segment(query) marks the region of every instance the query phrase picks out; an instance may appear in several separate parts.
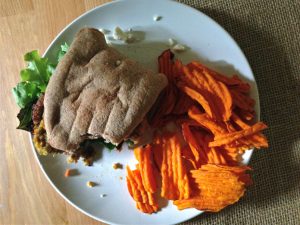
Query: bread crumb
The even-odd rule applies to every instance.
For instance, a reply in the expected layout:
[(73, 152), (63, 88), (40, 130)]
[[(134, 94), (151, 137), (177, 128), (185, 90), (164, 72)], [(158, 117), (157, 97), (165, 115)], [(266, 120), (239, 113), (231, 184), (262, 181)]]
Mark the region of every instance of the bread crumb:
[(74, 154), (73, 154), (68, 157), (67, 158), (67, 162), (68, 164), (77, 163), (79, 159), (79, 156), (78, 156)]
[(123, 177), (121, 176), (118, 178), (121, 180), (123, 180)]
[(84, 165), (87, 166), (92, 166), (93, 164), (93, 157), (89, 157), (91, 158), (87, 158), (83, 159)]
[(87, 187), (93, 188), (91, 187), (93, 187), (97, 184), (91, 181), (89, 181), (86, 183)]
[(74, 161), (72, 157), (70, 155), (67, 159), (67, 163), (69, 164), (74, 163)]
[(120, 163), (114, 163), (113, 165), (113, 169), (116, 169), (114, 170), (119, 169), (123, 169), (123, 165)]

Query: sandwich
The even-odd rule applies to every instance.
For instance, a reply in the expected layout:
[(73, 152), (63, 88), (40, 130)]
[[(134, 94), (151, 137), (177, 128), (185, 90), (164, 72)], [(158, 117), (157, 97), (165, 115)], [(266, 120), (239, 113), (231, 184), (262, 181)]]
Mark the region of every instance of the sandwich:
[[(137, 62), (128, 58), (106, 43), (104, 35), (98, 30), (91, 28), (83, 28), (76, 35), (69, 49), (59, 62), (50, 79), (44, 94), (41, 94), (32, 109), (32, 120), (34, 125), (33, 140), (36, 147), (46, 154), (52, 152), (76, 153), (80, 148), (81, 144), (87, 140), (100, 139), (107, 143), (117, 146), (127, 140), (134, 141), (136, 145), (138, 140), (142, 140), (140, 131), (147, 128), (147, 114), (155, 103), (163, 89), (167, 86), (168, 81), (164, 74), (154, 72), (145, 68)], [(150, 131), (144, 134), (149, 136)]]

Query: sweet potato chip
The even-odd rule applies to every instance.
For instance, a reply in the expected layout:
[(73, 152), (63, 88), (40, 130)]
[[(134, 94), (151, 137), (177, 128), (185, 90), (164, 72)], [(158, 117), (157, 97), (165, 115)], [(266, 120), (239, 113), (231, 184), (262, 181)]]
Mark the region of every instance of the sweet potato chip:
[(221, 120), (221, 113), (219, 109), (218, 108), (218, 104), (216, 100), (213, 87), (210, 87), (210, 84), (206, 77), (198, 71), (194, 70), (192, 70), (186, 66), (184, 66), (183, 69), (184, 76), (180, 77), (185, 85), (185, 86), (178, 82), (179, 87), (183, 88), (183, 91), (195, 100), (201, 105), (211, 118), (218, 120)]
[(220, 116), (221, 116), (223, 121), (228, 121), (231, 115), (232, 111), (232, 98), (230, 93), (228, 89), (224, 84), (220, 82), (215, 80), (213, 76), (212, 76), (209, 72), (205, 71), (203, 73), (207, 80), (210, 87), (211, 91), (213, 94), (214, 103), (218, 105), (216, 107), (221, 114)]
[(163, 143), (162, 138), (160, 138), (157, 134), (156, 137), (154, 139), (152, 145), (151, 143), (152, 148), (154, 161), (157, 166), (160, 171), (161, 169), (163, 157)]
[(182, 158), (184, 159), (186, 167), (186, 170), (189, 171), (193, 169), (198, 169), (199, 167), (199, 163), (196, 162), (193, 154), (189, 146), (188, 145), (183, 148), (182, 149)]
[(167, 199), (183, 199), (188, 198), (190, 193), (189, 190), (189, 184), (185, 166), (184, 166), (181, 153), (182, 145), (181, 147), (180, 141), (176, 133), (168, 138), (164, 139), (163, 152), (163, 157), (161, 169), (162, 183), (161, 196)]
[(126, 178), (128, 190), (133, 199), (136, 201), (136, 205), (139, 210), (145, 213), (149, 213), (150, 214), (159, 210), (158, 206), (154, 197), (154, 194), (150, 192), (145, 190), (145, 188), (143, 184), (142, 177), (140, 171), (137, 169), (132, 171), (128, 166), (126, 168), (127, 172), (127, 176)]
[(228, 88), (221, 82), (215, 79), (210, 71), (199, 67), (192, 64), (188, 64), (187, 66), (183, 66), (182, 72), (185, 75), (180, 77), (185, 85), (179, 84), (185, 93), (186, 93), (195, 100), (199, 102), (210, 117), (217, 120), (221, 120), (226, 121), (230, 118), (232, 111), (232, 98)]
[(194, 131), (194, 136), (195, 136), (197, 140), (201, 142), (201, 145), (204, 150), (207, 160), (201, 165), (205, 164), (210, 163), (208, 164), (227, 165), (236, 165), (237, 163), (235, 154), (233, 158), (224, 148), (212, 148), (208, 146), (209, 142), (211, 142), (213, 139), (212, 135), (203, 133), (203, 132), (198, 131)]
[(217, 135), (227, 133), (226, 129), (220, 124), (208, 117), (210, 116), (206, 115), (208, 114), (202, 113), (195, 107), (193, 107), (188, 111), (188, 115), (193, 119), (199, 123), (199, 125), (201, 125), (206, 128), (210, 131), (215, 135)]
[(231, 78), (221, 74), (205, 66), (199, 62), (195, 61), (193, 61), (187, 65), (189, 65), (189, 67), (193, 67), (198, 69), (199, 70), (206, 71), (212, 75), (216, 80), (221, 82), (227, 86), (228, 86), (229, 89), (232, 89), (241, 90), (241, 92), (248, 93), (250, 90), (250, 86), (249, 84), (242, 81), (237, 75), (233, 75)]
[(252, 135), (267, 128), (267, 127), (264, 123), (260, 122), (257, 123), (247, 129), (239, 131), (226, 134), (222, 134), (215, 136), (215, 140), (214, 141), (209, 143), (210, 148), (211, 147), (220, 146), (226, 144), (228, 144), (234, 141), (238, 140), (243, 137), (248, 137), (246, 136)]
[[(268, 147), (268, 142), (266, 137), (261, 133), (256, 133), (258, 134), (253, 134), (252, 136), (248, 137), (249, 142), (252, 147), (259, 148), (263, 147), (266, 148)], [(242, 129), (246, 129), (250, 128), (250, 125), (246, 124), (241, 118), (239, 118), (237, 114), (233, 113), (232, 118), (231, 116), (232, 121)]]
[(215, 116), (213, 113), (213, 110), (211, 108), (209, 103), (203, 95), (199, 92), (195, 90), (194, 89), (187, 86), (182, 83), (178, 83), (178, 87), (191, 98), (200, 104), (208, 115), (212, 118), (216, 117)]
[(185, 114), (187, 113), (189, 108), (193, 105), (194, 105), (194, 101), (189, 96), (182, 92), (181, 91), (178, 95), (177, 101), (173, 110), (171, 113), (176, 115)]
[(197, 187), (197, 189), (192, 197), (188, 199), (174, 201), (174, 204), (181, 210), (187, 208), (195, 208), (206, 211), (217, 212), (229, 205), (230, 205), (236, 202), (244, 195), (246, 183), (249, 183), (248, 177), (245, 177), (245, 171), (249, 169), (246, 167), (237, 167), (219, 166), (207, 164), (201, 167), (200, 169), (191, 171), (191, 174)]
[(159, 209), (157, 205), (151, 205), (146, 203), (136, 202), (136, 205), (137, 209), (145, 213), (150, 214), (157, 212)]
[(163, 52), (162, 53), (158, 58), (159, 67), (159, 71), (160, 73), (164, 73), (168, 78), (169, 82), (171, 80), (173, 80), (173, 74), (174, 76), (173, 69), (173, 62), (174, 54), (169, 50), (171, 49), (168, 49)]
[(235, 90), (230, 90), (231, 96), (232, 94), (233, 104), (236, 106), (242, 109), (250, 112), (253, 111), (253, 108), (255, 104), (255, 101), (248, 96)]
[[(173, 110), (176, 104), (178, 96), (178, 88), (176, 87), (174, 78), (175, 78), (173, 70), (173, 64), (174, 64), (172, 60), (174, 56), (174, 55), (169, 49), (165, 51), (158, 57), (159, 69), (159, 73), (163, 73), (167, 76), (168, 80), (168, 85), (163, 91), (160, 96), (161, 97), (159, 98), (164, 100), (160, 102), (159, 107), (152, 116), (150, 123), (153, 127), (158, 127), (164, 125), (164, 116), (166, 116), (170, 114)], [(178, 67), (178, 62), (177, 65)]]
[(153, 162), (152, 157), (153, 157), (152, 148), (149, 144), (145, 147), (134, 148), (134, 153), (136, 157), (139, 162), (139, 169), (141, 174), (143, 185), (144, 186), (146, 191), (152, 193), (153, 193), (157, 190), (156, 181), (154, 176), (154, 172), (155, 168), (152, 162)]
[(187, 123), (183, 123), (185, 124), (182, 124), (182, 133), (192, 152), (196, 163), (199, 165), (201, 164), (205, 164), (207, 161), (207, 154), (206, 156), (205, 151), (203, 148), (200, 144), (201, 140), (196, 138)]

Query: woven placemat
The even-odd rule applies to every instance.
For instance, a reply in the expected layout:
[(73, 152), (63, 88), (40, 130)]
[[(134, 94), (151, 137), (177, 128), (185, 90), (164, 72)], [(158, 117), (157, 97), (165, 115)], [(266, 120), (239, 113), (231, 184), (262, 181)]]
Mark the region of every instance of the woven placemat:
[(217, 214), (203, 214), (183, 224), (228, 224), (263, 225), (267, 224), (280, 225), (300, 224), (300, 0), (283, 1), (279, 0), (245, 0), (241, 1), (233, 0), (180, 0), (182, 2), (200, 10), (215, 20), (227, 30), (238, 43), (244, 52), (253, 70), (259, 88), (262, 120), (268, 124), (269, 128), (266, 134), (269, 138), (270, 148), (265, 150), (256, 151), (250, 163), (254, 170), (253, 177), (255, 185), (249, 188), (246, 195), (239, 203), (229, 207)]

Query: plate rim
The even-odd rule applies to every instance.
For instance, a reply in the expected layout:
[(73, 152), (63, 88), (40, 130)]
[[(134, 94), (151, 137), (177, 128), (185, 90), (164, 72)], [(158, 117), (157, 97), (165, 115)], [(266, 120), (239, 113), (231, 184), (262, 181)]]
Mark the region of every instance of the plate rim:
[[(163, 0), (169, 2), (174, 3), (200, 14), (203, 16), (220, 29), (234, 42), (238, 50), (244, 58), (245, 62), (249, 69), (250, 73), (253, 77), (256, 88), (257, 94), (256, 104), (258, 108), (256, 114), (257, 120), (260, 120), (261, 109), (260, 104), (259, 92), (256, 80), (253, 71), (247, 58), (244, 52), (239, 45), (236, 40), (232, 37), (230, 33), (216, 21), (214, 19), (207, 15), (199, 9), (197, 9), (189, 5), (179, 2), (171, 0)], [(29, 134), (30, 144), (36, 160), (39, 166), (47, 180), (58, 194), (69, 204), (82, 213), (87, 216), (94, 219), (94, 220), (109, 224), (121, 225), (122, 224), (112, 223), (104, 219), (95, 216), (84, 210), (74, 203), (61, 192), (50, 178), (46, 172), (42, 164), (38, 154), (35, 148), (33, 143), (32, 134)], [(104, 3), (93, 8), (85, 12), (77, 17), (65, 26), (55, 37), (50, 43), (42, 55), (44, 57), (59, 38), (66, 30), (83, 17), (99, 9), (108, 5), (116, 4), (119, 2), (123, 2), (126, 0), (112, 0), (112, 1)], [(169, 225), (181, 223), (187, 221), (196, 217), (204, 213), (204, 211), (198, 211), (200, 212), (187, 219), (184, 219), (172, 224), (170, 222)], [(246, 163), (247, 166), (252, 159), (253, 153), (253, 149), (249, 149), (250, 155), (249, 153), (249, 158)], [(140, 2), (148, 0), (134, 0)], [(156, 0), (154, 1), (160, 1)]]

